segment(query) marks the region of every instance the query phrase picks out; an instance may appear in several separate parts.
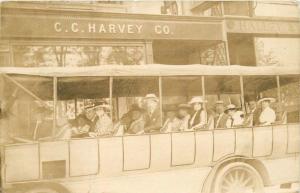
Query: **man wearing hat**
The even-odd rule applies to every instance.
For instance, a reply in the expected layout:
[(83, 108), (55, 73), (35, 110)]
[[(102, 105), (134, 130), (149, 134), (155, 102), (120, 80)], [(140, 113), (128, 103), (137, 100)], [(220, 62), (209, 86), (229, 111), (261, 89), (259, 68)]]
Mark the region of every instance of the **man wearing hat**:
[(189, 126), (190, 116), (191, 118), (190, 114), (191, 106), (188, 104), (180, 104), (178, 107), (178, 114), (181, 121), (181, 124), (179, 128), (180, 131), (187, 131), (189, 130)]
[(271, 103), (275, 102), (275, 99), (273, 98), (263, 98), (258, 101), (258, 104), (261, 104), (262, 108), (262, 111), (259, 117), (259, 124), (263, 126), (266, 125), (270, 125), (276, 121), (276, 114), (275, 112), (270, 106)]
[(261, 112), (260, 111), (257, 106), (257, 102), (254, 96), (250, 96), (246, 98), (248, 99), (248, 101), (249, 113), (246, 118), (245, 121), (245, 126), (255, 126), (259, 125), (259, 116)]
[(99, 118), (96, 113), (95, 108), (95, 106), (98, 104), (92, 104), (85, 107), (85, 114), (88, 119), (90, 122), (89, 121), (90, 128), (90, 132), (94, 132), (95, 131), (96, 123), (98, 122)]
[(193, 106), (194, 112), (191, 118), (189, 123), (190, 125), (191, 130), (195, 130), (200, 129), (206, 128), (205, 127), (207, 123), (207, 113), (205, 109), (204, 108), (203, 104), (206, 103), (201, 96), (195, 96), (197, 97), (193, 97), (189, 103), (189, 104)]
[(214, 123), (215, 123), (215, 128), (226, 128), (226, 123), (228, 119), (228, 115), (225, 113), (224, 112), (224, 102), (220, 100), (216, 102), (216, 108), (215, 106), (216, 112), (217, 115), (216, 115)]
[(161, 115), (159, 105), (159, 101), (158, 97), (154, 94), (147, 94), (144, 98), (144, 99), (146, 106), (145, 126), (145, 132), (148, 132), (159, 131), (161, 127)]
[(167, 105), (165, 109), (167, 119), (165, 121), (163, 125), (163, 126), (160, 131), (164, 133), (172, 132), (176, 132), (179, 131), (179, 130), (181, 123), (180, 119), (177, 116), (177, 109), (175, 105)]
[(231, 104), (227, 105), (224, 112), (226, 113), (228, 117), (226, 121), (226, 128), (230, 128), (234, 127), (235, 123), (233, 122), (235, 122), (234, 117), (235, 112), (236, 114), (237, 109), (235, 105), (234, 104)]

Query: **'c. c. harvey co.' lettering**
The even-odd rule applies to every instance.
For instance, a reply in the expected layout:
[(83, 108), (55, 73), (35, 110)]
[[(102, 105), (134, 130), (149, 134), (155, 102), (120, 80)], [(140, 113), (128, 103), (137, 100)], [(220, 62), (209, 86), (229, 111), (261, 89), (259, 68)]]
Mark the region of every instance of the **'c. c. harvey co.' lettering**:
[[(84, 25), (79, 23), (75, 22), (68, 24), (64, 24), (60, 22), (55, 22), (54, 25), (54, 30), (57, 32), (61, 32), (68, 33), (68, 32), (75, 33), (100, 33), (107, 34), (105, 33), (114, 34), (125, 34), (123, 33), (132, 34), (141, 34), (143, 31), (143, 27), (145, 27), (141, 24), (113, 24), (107, 23), (109, 24), (99, 23), (88, 23)], [(157, 34), (169, 34), (171, 33), (170, 28), (168, 25), (155, 25), (153, 28), (153, 32)]]

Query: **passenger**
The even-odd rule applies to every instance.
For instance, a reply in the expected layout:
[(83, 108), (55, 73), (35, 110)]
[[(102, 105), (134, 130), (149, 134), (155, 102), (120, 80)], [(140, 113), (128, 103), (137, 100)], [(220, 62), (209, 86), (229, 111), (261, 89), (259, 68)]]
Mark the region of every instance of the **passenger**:
[[(103, 104), (95, 107), (96, 113), (99, 118), (95, 126), (95, 132), (96, 136), (106, 136), (111, 135), (114, 133), (112, 121), (110, 117), (106, 114), (105, 109), (109, 109), (109, 107), (107, 104)], [(92, 135), (93, 137), (93, 134)]]
[(216, 111), (215, 124), (215, 128), (226, 128), (226, 123), (228, 119), (228, 115), (225, 113), (224, 112), (224, 102), (222, 101), (218, 101), (217, 100), (215, 109)]
[(176, 132), (179, 131), (181, 123), (180, 119), (177, 116), (177, 109), (175, 105), (170, 105), (165, 108), (166, 114), (167, 119), (165, 121), (163, 125), (163, 126), (160, 131), (164, 133), (172, 132)]
[(191, 104), (193, 106), (194, 112), (190, 120), (189, 125), (191, 130), (205, 129), (207, 122), (207, 113), (203, 106), (204, 103), (206, 103), (206, 101), (204, 101), (202, 97), (198, 96), (194, 97), (193, 97), (191, 101), (188, 103)]
[(91, 121), (84, 115), (86, 114), (81, 114), (76, 117), (75, 122), (72, 128), (72, 137), (80, 138), (81, 137), (86, 137), (88, 136), (88, 132), (90, 132), (90, 127), (91, 129), (90, 123)]
[(144, 98), (144, 100), (146, 104), (146, 108), (145, 125), (145, 132), (147, 133), (152, 132), (159, 131), (161, 127), (161, 115), (159, 105), (159, 100), (156, 96), (155, 94), (147, 94)]
[(263, 98), (258, 101), (259, 102), (257, 103), (262, 105), (262, 111), (259, 117), (259, 124), (263, 126), (268, 125), (270, 125), (275, 122), (276, 118), (276, 114), (274, 110), (270, 107), (270, 103), (276, 102), (274, 98)]
[(191, 106), (188, 104), (180, 104), (178, 107), (178, 115), (181, 121), (181, 124), (179, 128), (180, 131), (189, 131), (189, 123), (191, 116), (190, 117)]
[(85, 113), (86, 117), (90, 120), (90, 132), (95, 132), (96, 123), (98, 122), (99, 118), (96, 113), (95, 108), (96, 105), (97, 107), (97, 103), (95, 104), (89, 105), (85, 107)]
[(234, 123), (233, 124), (234, 127), (240, 126), (244, 126), (245, 116), (243, 111), (241, 111), (237, 110), (235, 114), (233, 116)]
[(145, 123), (143, 113), (144, 115), (144, 109), (141, 108), (137, 106), (133, 106), (133, 107), (130, 111), (131, 122), (129, 128), (127, 129), (127, 133), (132, 134), (142, 134), (144, 133), (144, 129)]
[(237, 109), (235, 105), (234, 104), (231, 104), (227, 105), (227, 106), (224, 112), (226, 113), (228, 117), (226, 121), (226, 128), (233, 128), (235, 126), (235, 122), (234, 118), (236, 118), (235, 115), (235, 114), (237, 111)]
[(255, 99), (255, 97), (251, 97), (248, 99), (249, 113), (245, 119), (245, 121), (244, 125), (250, 127), (259, 125), (259, 116), (261, 112), (260, 111), (257, 107), (257, 103)]

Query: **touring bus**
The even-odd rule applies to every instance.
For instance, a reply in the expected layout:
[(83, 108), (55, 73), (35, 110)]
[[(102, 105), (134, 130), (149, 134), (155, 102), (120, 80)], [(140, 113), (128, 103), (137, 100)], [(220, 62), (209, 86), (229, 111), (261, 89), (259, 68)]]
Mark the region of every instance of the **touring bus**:
[[(4, 67), (0, 69), (1, 79), (1, 102), (2, 110), (0, 122), (1, 128), (1, 181), (2, 191), (6, 193), (249, 193), (264, 193), (270, 187), (276, 186), (293, 189), (300, 179), (299, 157), (300, 139), (299, 117), (300, 81), (299, 68), (275, 67), (218, 66), (190, 65), (154, 65), (118, 66), (76, 67), (66, 68), (54, 67), (24, 68)], [(222, 100), (225, 105), (234, 104), (247, 115), (249, 111), (248, 96), (276, 98), (276, 102), (271, 104), (276, 113), (276, 123), (264, 126), (243, 126), (228, 128), (205, 128), (196, 130), (177, 132), (149, 132), (142, 134), (126, 134), (99, 136), (73, 137), (69, 139), (58, 139), (54, 138), (61, 117), (67, 117), (70, 122), (84, 112), (87, 105), (100, 101), (106, 101), (109, 106), (106, 112), (114, 124), (126, 113), (131, 105), (142, 100), (150, 92), (158, 97), (161, 120), (165, 120), (164, 105), (186, 103), (194, 96), (202, 96), (207, 102), (203, 104), (207, 112), (213, 112), (217, 100)]]

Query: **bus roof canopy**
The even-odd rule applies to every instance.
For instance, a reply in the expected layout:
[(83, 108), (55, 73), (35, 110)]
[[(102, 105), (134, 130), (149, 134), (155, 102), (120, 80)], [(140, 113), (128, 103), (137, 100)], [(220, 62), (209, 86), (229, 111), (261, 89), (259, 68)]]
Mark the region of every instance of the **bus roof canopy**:
[(146, 65), (133, 65), (129, 66), (119, 65), (106, 65), (90, 67), (21, 67), (0, 67), (0, 74), (12, 74), (27, 75), (55, 77), (94, 76), (180, 76), (213, 75), (258, 75), (300, 75), (300, 66), (296, 67), (284, 67), (274, 66), (254, 67), (240, 66), (236, 65), (224, 66), (212, 66), (195, 64), (191, 65), (171, 65), (151, 64)]

